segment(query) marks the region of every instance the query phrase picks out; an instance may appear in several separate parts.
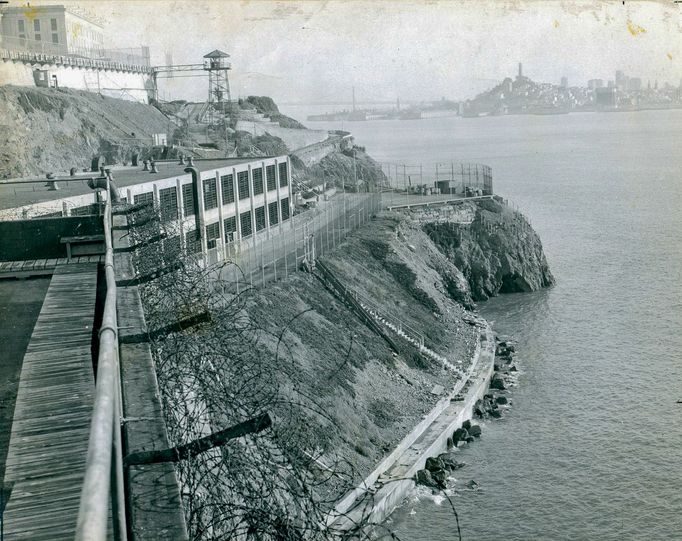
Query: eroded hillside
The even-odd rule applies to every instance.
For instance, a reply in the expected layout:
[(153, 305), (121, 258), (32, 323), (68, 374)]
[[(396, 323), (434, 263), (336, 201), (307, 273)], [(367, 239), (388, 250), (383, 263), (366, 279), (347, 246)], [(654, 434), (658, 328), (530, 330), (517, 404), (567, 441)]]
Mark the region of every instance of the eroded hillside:
[(148, 149), (151, 145), (153, 133), (168, 133), (174, 129), (168, 118), (151, 105), (111, 98), (88, 92), (69, 89), (33, 88), (2, 86), (0, 90), (0, 178), (7, 178), (36, 175), (41, 176), (48, 172), (64, 172), (73, 167), (89, 169), (93, 156), (104, 155), (109, 163), (120, 163), (129, 159), (133, 152)]

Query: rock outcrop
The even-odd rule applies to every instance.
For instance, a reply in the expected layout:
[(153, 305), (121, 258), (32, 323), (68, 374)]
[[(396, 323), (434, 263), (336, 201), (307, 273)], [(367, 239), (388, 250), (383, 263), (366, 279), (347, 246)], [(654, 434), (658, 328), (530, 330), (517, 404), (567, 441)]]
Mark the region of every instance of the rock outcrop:
[(424, 229), (431, 239), (457, 268), (466, 280), (466, 286), (455, 276), (450, 282), (451, 296), (462, 303), (469, 296), (477, 302), (502, 293), (535, 291), (553, 284), (554, 279), (549, 269), (540, 239), (522, 214), (497, 201), (487, 200), (476, 203), (475, 217), (471, 224), (454, 224), (446, 222), (425, 224)]

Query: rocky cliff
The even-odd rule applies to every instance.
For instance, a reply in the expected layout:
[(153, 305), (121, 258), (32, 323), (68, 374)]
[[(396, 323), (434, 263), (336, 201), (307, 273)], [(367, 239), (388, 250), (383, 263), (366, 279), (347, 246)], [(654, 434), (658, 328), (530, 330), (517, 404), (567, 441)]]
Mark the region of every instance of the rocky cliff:
[(554, 279), (549, 269), (539, 237), (522, 214), (497, 201), (490, 200), (475, 203), (473, 219), (470, 224), (443, 222), (426, 222), (423, 227), (430, 238), (456, 267), (452, 290), (459, 300), (466, 302), (469, 298), (478, 301), (503, 293), (534, 291), (554, 284)]
[(383, 172), (380, 165), (362, 149), (356, 151), (354, 157), (352, 151), (334, 151), (329, 153), (318, 162), (308, 167), (300, 160), (292, 158), (295, 179), (311, 186), (321, 185), (324, 181), (328, 186), (334, 185), (339, 188), (356, 189), (363, 190), (367, 188), (372, 190), (387, 183), (387, 178)]

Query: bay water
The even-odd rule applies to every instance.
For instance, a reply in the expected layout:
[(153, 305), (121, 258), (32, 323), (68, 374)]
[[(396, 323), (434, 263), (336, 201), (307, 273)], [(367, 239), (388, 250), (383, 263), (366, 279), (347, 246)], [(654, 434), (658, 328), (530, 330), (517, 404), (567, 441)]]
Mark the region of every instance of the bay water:
[[(533, 116), (506, 116), (465, 119), (457, 117), (394, 121), (307, 123), (311, 128), (346, 129), (380, 162), (419, 164), (449, 161), (480, 162), (492, 166), (495, 192), (517, 204), (539, 234), (557, 284), (545, 291), (501, 296), (479, 305), (481, 314), (494, 323), (496, 331), (516, 338), (520, 378), (511, 395), (513, 406), (501, 420), (484, 421), (483, 437), (458, 452), (467, 466), (456, 472), (451, 497), (457, 511), (463, 540), (682, 540), (682, 402), (682, 342), (682, 110)], [(389, 525), (400, 539), (414, 541), (458, 539), (455, 518), (449, 503), (421, 488), (392, 515)], [(471, 479), (480, 485), (475, 491), (465, 488)], [(300, 110), (284, 111), (301, 119)]]

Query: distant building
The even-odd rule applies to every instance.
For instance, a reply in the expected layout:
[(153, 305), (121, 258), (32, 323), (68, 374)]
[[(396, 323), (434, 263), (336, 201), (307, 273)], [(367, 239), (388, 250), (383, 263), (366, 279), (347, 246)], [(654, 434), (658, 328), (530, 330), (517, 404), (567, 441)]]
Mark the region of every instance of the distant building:
[(602, 88), (604, 86), (604, 82), (603, 79), (590, 79), (588, 82), (588, 87), (590, 90), (594, 90), (598, 88)]
[(641, 78), (629, 78), (627, 86), (627, 90), (631, 92), (639, 92), (642, 88), (642, 82)]
[(595, 104), (598, 106), (610, 108), (616, 107), (617, 102), (616, 99), (617, 94), (617, 90), (614, 86), (610, 86), (606, 88), (599, 88), (595, 89)]
[(98, 21), (78, 9), (61, 5), (45, 5), (47, 6), (9, 7), (2, 10), (1, 29), (3, 47), (8, 48), (20, 48), (26, 50), (51, 54), (76, 55), (91, 58), (100, 54), (104, 46), (103, 27)]
[(624, 72), (619, 70), (620, 71), (616, 71), (615, 78), (615, 85), (618, 90), (625, 91), (627, 90), (628, 86), (629, 77), (624, 74)]
[(560, 86), (565, 89), (568, 88), (568, 78), (564, 76), (564, 77), (561, 78), (561, 82)]
[(517, 78), (520, 79), (523, 77), (522, 63), (520, 61), (518, 64), (518, 73)]

